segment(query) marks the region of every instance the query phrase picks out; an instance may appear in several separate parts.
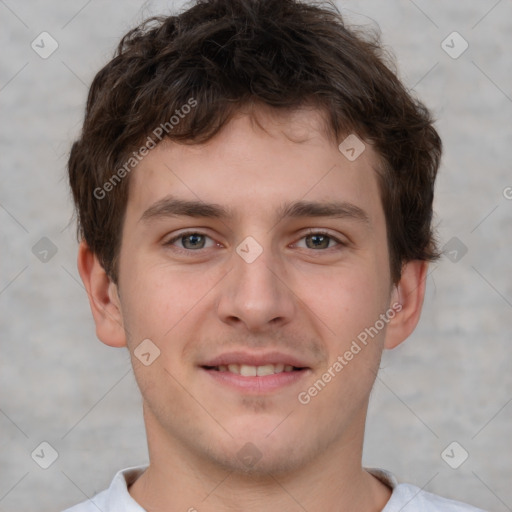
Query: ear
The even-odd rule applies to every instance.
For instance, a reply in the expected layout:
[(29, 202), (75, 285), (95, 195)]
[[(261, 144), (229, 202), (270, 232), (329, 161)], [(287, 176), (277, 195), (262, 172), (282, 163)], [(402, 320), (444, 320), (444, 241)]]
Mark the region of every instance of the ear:
[(394, 308), (396, 313), (387, 326), (384, 347), (387, 349), (393, 349), (407, 339), (417, 326), (421, 313), (424, 298), (428, 265), (426, 261), (413, 260), (406, 263), (403, 268), (401, 277), (393, 292), (390, 306), (393, 307), (393, 304), (400, 304), (401, 308), (398, 307)]
[(90, 249), (86, 243), (82, 241), (79, 246), (77, 263), (79, 273), (86, 289), (91, 309), (96, 326), (96, 335), (104, 344), (114, 347), (121, 347), (126, 345), (126, 338), (122, 320), (122, 315), (120, 302), (117, 287), (108, 276), (99, 261), (97, 257)]

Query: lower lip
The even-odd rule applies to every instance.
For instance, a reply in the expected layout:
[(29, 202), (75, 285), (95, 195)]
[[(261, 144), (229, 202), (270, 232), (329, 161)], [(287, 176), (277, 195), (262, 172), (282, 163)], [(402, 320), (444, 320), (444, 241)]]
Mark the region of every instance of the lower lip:
[(226, 371), (222, 372), (220, 371), (200, 368), (218, 382), (231, 387), (239, 391), (256, 394), (262, 394), (278, 390), (295, 383), (302, 379), (312, 371), (309, 369), (288, 372), (283, 372), (275, 374), (263, 376), (254, 376), (246, 377)]

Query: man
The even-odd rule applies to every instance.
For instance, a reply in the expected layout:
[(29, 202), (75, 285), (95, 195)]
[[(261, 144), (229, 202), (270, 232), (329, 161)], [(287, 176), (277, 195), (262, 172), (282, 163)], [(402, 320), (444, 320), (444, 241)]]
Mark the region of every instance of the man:
[(119, 471), (109, 489), (70, 511), (300, 511), (469, 511), (475, 508), (421, 491), (380, 470), (361, 467), (366, 411), (383, 349), (395, 348), (411, 334), (420, 318), (428, 263), (439, 256), (431, 226), (434, 184), (442, 147), (428, 110), (410, 95), (384, 63), (377, 39), (347, 29), (336, 9), (287, 0), (203, 0), (177, 16), (149, 20), (123, 37), (115, 57), (95, 77), (89, 95), (82, 134), (70, 152), (69, 175), (78, 214), (80, 237), (78, 267), (90, 301), (98, 338), (107, 345), (129, 348), (142, 402), (151, 464)]

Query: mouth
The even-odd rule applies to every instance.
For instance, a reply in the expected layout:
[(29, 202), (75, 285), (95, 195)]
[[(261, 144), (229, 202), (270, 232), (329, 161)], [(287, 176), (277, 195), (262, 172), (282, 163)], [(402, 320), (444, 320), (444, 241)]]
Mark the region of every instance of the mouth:
[(228, 365), (207, 366), (207, 365), (201, 367), (205, 369), (220, 372), (227, 372), (245, 377), (260, 377), (277, 374), (301, 371), (307, 370), (307, 367), (297, 367), (292, 365), (280, 363), (273, 363), (257, 366), (233, 363)]
[(302, 361), (293, 356), (278, 353), (262, 354), (251, 354), (243, 352), (237, 352), (222, 355), (199, 366), (208, 377), (210, 383), (214, 383), (245, 394), (259, 395), (277, 391), (297, 383), (312, 373), (312, 369)]

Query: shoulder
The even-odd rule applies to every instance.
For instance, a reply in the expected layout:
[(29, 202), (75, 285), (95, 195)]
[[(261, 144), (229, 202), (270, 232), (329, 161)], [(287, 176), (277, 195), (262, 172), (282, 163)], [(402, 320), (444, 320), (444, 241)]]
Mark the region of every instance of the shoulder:
[(98, 510), (105, 510), (105, 505), (107, 490), (105, 490), (98, 494), (93, 498), (78, 504), (67, 509), (62, 512), (98, 512)]
[(458, 501), (448, 499), (432, 493), (425, 491), (414, 485), (405, 483), (399, 483), (397, 479), (391, 472), (378, 468), (364, 468), (371, 474), (393, 490), (390, 499), (381, 512), (486, 512), (486, 511)]
[(105, 512), (120, 512), (121, 510), (127, 512), (145, 512), (133, 499), (128, 492), (128, 488), (145, 470), (148, 466), (138, 466), (120, 470), (114, 477), (109, 488), (95, 495), (94, 497), (65, 510), (62, 512), (98, 512), (98, 510)]
[(390, 500), (382, 512), (398, 512), (399, 510), (405, 512), (470, 512), (485, 512), (483, 510), (461, 502), (449, 499), (424, 491), (418, 487), (410, 484), (403, 483), (395, 486)]
[(63, 511), (64, 512), (98, 512), (98, 510), (106, 510), (106, 502), (108, 493), (108, 489), (107, 489), (94, 496), (94, 498), (88, 500), (73, 506)]

